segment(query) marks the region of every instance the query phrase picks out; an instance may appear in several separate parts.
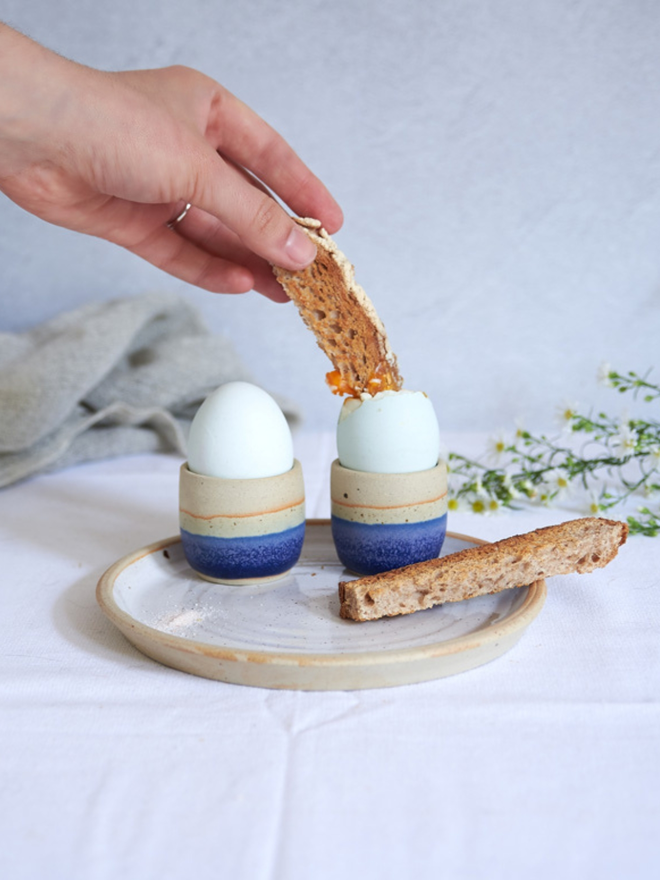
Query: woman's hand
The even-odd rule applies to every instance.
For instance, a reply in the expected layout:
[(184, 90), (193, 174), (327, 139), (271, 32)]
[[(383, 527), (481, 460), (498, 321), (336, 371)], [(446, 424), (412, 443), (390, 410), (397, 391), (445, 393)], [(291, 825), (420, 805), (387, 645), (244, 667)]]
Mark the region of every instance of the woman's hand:
[[(271, 127), (222, 86), (195, 70), (182, 67), (114, 73), (102, 72), (69, 62), (0, 24), (0, 189), (21, 207), (49, 222), (113, 241), (184, 281), (215, 292), (240, 293), (254, 288), (274, 300), (286, 302), (286, 296), (272, 275), (269, 263), (296, 270), (312, 262), (316, 248), (268, 192), (266, 186), (298, 215), (318, 217), (331, 234), (342, 225), (342, 211), (324, 186)], [(189, 202), (193, 206), (173, 229), (167, 226)]]

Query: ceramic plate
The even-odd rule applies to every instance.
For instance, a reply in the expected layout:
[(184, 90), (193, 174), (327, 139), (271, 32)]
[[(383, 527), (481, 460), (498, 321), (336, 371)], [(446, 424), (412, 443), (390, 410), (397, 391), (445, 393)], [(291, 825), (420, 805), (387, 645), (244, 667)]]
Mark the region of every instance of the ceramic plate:
[[(230, 586), (207, 583), (196, 576), (187, 563), (178, 537), (166, 539), (135, 552), (115, 563), (98, 582), (97, 598), (105, 614), (141, 652), (168, 666), (208, 678), (250, 686), (314, 690), (340, 690), (386, 687), (419, 682), (451, 675), (489, 662), (512, 648), (542, 608), (547, 593), (544, 580), (526, 587), (436, 607), (404, 616), (362, 623), (340, 619), (337, 582), (351, 578), (336, 557), (328, 520), (308, 521), (302, 557), (290, 574), (275, 583), (251, 586)], [(449, 533), (443, 548), (443, 556), (483, 541)]]

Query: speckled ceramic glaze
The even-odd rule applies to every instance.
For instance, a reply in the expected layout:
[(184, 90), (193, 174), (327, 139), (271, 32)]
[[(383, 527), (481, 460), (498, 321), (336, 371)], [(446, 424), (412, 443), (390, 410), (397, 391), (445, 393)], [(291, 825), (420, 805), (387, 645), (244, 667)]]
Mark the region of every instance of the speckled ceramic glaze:
[(430, 470), (401, 474), (381, 474), (347, 469), (335, 459), (331, 471), (332, 533), (339, 558), (348, 569), (358, 574), (373, 574), (436, 557), (440, 552), (445, 538), (447, 523), (447, 471), (443, 461)]
[(302, 547), (305, 529), (304, 485), (300, 463), (296, 460), (291, 470), (278, 476), (254, 479), (225, 479), (200, 475), (192, 472), (185, 463), (180, 470), (180, 527), (183, 549), (190, 567), (204, 579), (225, 584), (245, 584), (278, 579), (297, 563)]
[[(206, 584), (189, 569), (179, 538), (169, 538), (135, 551), (114, 563), (98, 583), (97, 598), (105, 614), (140, 651), (167, 666), (211, 679), (263, 688), (317, 690), (348, 690), (406, 685), (460, 673), (496, 659), (512, 648), (543, 607), (547, 587), (542, 580), (526, 587), (441, 605), (417, 613), (360, 624), (339, 618), (338, 580), (345, 579), (345, 570), (335, 555), (329, 521), (308, 521), (301, 558), (290, 574), (278, 582), (237, 588)], [(442, 553), (455, 553), (482, 540), (448, 534)]]

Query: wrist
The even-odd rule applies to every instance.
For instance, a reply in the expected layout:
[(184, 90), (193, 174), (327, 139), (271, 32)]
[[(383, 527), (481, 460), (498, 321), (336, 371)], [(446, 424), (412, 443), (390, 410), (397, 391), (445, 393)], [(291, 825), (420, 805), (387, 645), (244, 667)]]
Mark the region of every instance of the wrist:
[(56, 133), (73, 100), (72, 87), (78, 65), (58, 55), (0, 22), (0, 179), (18, 172), (33, 162), (45, 159), (56, 143)]

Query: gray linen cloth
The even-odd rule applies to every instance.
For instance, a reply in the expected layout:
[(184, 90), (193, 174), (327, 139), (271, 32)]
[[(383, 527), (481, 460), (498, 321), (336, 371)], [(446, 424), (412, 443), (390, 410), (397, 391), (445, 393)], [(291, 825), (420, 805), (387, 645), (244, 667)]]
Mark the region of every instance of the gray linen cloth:
[[(34, 474), (82, 462), (126, 454), (170, 451), (185, 455), (187, 431), (190, 421), (204, 398), (222, 383), (234, 380), (253, 380), (228, 340), (211, 335), (191, 303), (168, 293), (147, 295), (87, 305), (21, 333), (0, 333), (0, 486), (6, 486)], [(287, 400), (277, 398), (290, 422), (296, 422), (299, 413)]]

